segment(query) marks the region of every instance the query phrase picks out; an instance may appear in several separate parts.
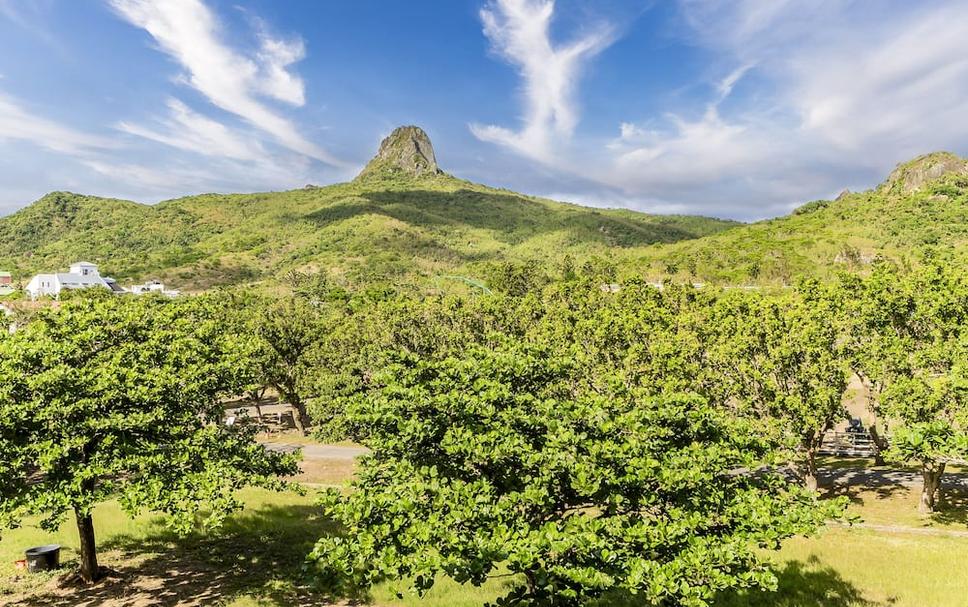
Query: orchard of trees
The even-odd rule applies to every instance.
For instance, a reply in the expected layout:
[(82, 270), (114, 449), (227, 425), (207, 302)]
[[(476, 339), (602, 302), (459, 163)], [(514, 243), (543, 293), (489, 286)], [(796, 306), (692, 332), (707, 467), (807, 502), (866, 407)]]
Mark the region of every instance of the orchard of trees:
[[(171, 301), (83, 297), (41, 314), (12, 335), (0, 338), (0, 523), (9, 526), (35, 513), (51, 526), (73, 512), (83, 539), (95, 504), (117, 497), (128, 510), (160, 509), (182, 529), (204, 508), (215, 525), (236, 506), (232, 492), (244, 484), (276, 486), (295, 464), (252, 443), (251, 430), (221, 423), (221, 400), (270, 387), (293, 406), (296, 428), (326, 439), (350, 439), (369, 448), (350, 493), (325, 493), (320, 506), (344, 531), (321, 539), (308, 560), (319, 583), (333, 593), (354, 594), (383, 579), (407, 580), (421, 593), (443, 576), (474, 585), (499, 575), (517, 579), (499, 605), (580, 605), (634, 594), (644, 604), (702, 606), (726, 588), (774, 588), (776, 581), (762, 555), (792, 535), (812, 533), (844, 512), (844, 501), (819, 499), (817, 455), (825, 435), (848, 416), (843, 402), (850, 378), (857, 375), (868, 389), (881, 458), (920, 466), (924, 480), (920, 509), (929, 514), (938, 504), (945, 465), (968, 455), (968, 277), (933, 256), (913, 270), (878, 260), (867, 275), (773, 291), (656, 286), (635, 279), (617, 283), (607, 263), (565, 264), (551, 272), (536, 264), (499, 268), (484, 288), (462, 296), (416, 294), (388, 288), (348, 291), (318, 276), (292, 276), (293, 296), (284, 300), (221, 294)], [(96, 574), (96, 562), (81, 563), (86, 574)]]

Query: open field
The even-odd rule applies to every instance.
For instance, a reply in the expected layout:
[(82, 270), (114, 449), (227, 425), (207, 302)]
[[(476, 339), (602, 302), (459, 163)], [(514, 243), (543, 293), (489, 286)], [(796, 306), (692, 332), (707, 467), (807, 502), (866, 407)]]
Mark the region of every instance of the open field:
[[(52, 535), (30, 525), (4, 534), (0, 540), (0, 605), (144, 607), (159, 605), (220, 605), (238, 607), (347, 604), (346, 598), (335, 602), (311, 592), (302, 570), (303, 558), (318, 537), (335, 531), (314, 506), (313, 486), (345, 483), (352, 473), (354, 463), (343, 460), (307, 459), (300, 480), (311, 485), (307, 495), (245, 490), (246, 510), (231, 518), (223, 531), (179, 538), (167, 531), (161, 518), (150, 514), (129, 520), (114, 502), (99, 507), (95, 517), (102, 563), (118, 572), (111, 579), (92, 588), (59, 588), (58, 575), (29, 576), (13, 567), (25, 547), (54, 542), (65, 546), (62, 556), (70, 567), (76, 559), (77, 536), (72, 520)], [(919, 517), (915, 511), (918, 490), (900, 484), (866, 490), (853, 487), (834, 491), (851, 497), (850, 513), (863, 518), (863, 524), (880, 527), (832, 527), (817, 538), (792, 538), (774, 558), (780, 578), (780, 592), (722, 597), (721, 607), (782, 607), (805, 606), (848, 607), (963, 607), (968, 591), (964, 565), (968, 560), (968, 527), (966, 523), (966, 494), (949, 490), (940, 512), (930, 520)], [(422, 599), (407, 595), (399, 599), (390, 585), (376, 587), (364, 603), (384, 607), (407, 605), (424, 607), (477, 606), (496, 596), (506, 578), (479, 589), (443, 582)], [(618, 599), (610, 605), (626, 605)]]

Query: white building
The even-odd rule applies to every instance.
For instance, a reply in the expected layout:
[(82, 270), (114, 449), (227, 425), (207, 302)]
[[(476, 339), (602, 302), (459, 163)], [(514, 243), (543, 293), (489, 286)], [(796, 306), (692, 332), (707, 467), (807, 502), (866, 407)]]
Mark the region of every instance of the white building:
[(179, 296), (180, 291), (176, 290), (168, 290), (163, 283), (157, 280), (150, 280), (143, 284), (130, 286), (127, 290), (132, 293), (138, 295), (153, 293), (156, 293), (171, 297)]
[(108, 277), (101, 277), (97, 265), (86, 262), (76, 262), (70, 266), (70, 271), (66, 273), (38, 274), (32, 278), (25, 288), (32, 299), (45, 296), (57, 298), (63, 289), (80, 289), (94, 287), (103, 287), (115, 292), (125, 292), (117, 282)]

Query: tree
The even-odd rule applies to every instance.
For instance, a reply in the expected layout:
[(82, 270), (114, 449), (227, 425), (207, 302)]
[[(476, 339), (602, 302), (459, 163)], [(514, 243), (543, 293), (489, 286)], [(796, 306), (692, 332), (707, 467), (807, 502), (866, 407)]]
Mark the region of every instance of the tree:
[[(657, 389), (630, 357), (619, 365), (608, 365), (592, 351), (583, 361), (570, 355), (573, 317), (558, 331), (547, 327), (526, 338), (512, 331), (465, 342), (463, 349), (440, 354), (398, 351), (376, 377), (371, 390), (356, 394), (345, 411), (352, 437), (371, 448), (352, 493), (330, 492), (324, 501), (328, 513), (346, 528), (342, 537), (321, 539), (312, 554), (321, 580), (344, 590), (368, 586), (381, 578), (408, 579), (419, 594), (432, 587), (439, 573), (476, 586), (506, 569), (520, 581), (498, 605), (582, 605), (611, 593), (640, 595), (646, 604), (706, 606), (719, 589), (772, 586), (777, 582), (761, 559), (759, 548), (774, 548), (790, 534), (811, 531), (843, 504), (838, 501), (823, 503), (774, 473), (749, 474), (769, 458), (771, 446), (760, 439), (757, 421), (738, 416), (677, 380)], [(590, 364), (606, 375), (591, 382)], [(622, 332), (622, 322), (601, 330)], [(622, 341), (600, 336), (600, 344)], [(656, 352), (673, 349), (654, 344)]]
[(153, 297), (129, 298), (93, 293), (44, 311), (0, 344), (0, 525), (15, 526), (25, 515), (40, 514), (43, 528), (54, 530), (68, 513), (73, 512), (80, 537), (80, 575), (89, 582), (100, 577), (92, 515), (95, 505), (115, 497), (130, 514), (146, 510), (165, 512), (176, 531), (187, 532), (200, 514), (210, 526), (220, 524), (228, 513), (242, 506), (233, 492), (245, 484), (280, 488), (277, 475), (297, 472), (293, 458), (269, 452), (252, 440), (252, 428), (224, 425), (221, 398), (241, 391), (249, 380), (238, 364), (242, 342), (233, 333), (224, 331), (219, 319), (226, 312), (218, 301), (204, 297), (173, 301)]
[(524, 295), (530, 292), (539, 290), (548, 280), (543, 265), (534, 259), (523, 263), (505, 262), (491, 268), (488, 277), (488, 285), (498, 291), (516, 296)]
[(366, 294), (354, 293), (345, 305), (333, 303), (320, 307), (311, 366), (304, 381), (315, 397), (309, 404), (316, 436), (326, 440), (339, 440), (347, 438), (344, 415), (345, 408), (355, 397), (372, 389), (379, 370), (388, 364), (394, 352), (403, 351), (422, 356), (441, 356), (462, 351), (470, 343), (486, 342), (489, 334), (507, 331), (521, 334), (529, 319), (528, 308), (535, 300), (533, 294), (522, 298), (500, 294), (490, 294), (485, 297), (415, 297), (400, 295), (389, 299), (373, 300)]
[(837, 299), (830, 289), (815, 282), (803, 282), (793, 295), (764, 295), (748, 292), (731, 293), (719, 304), (725, 307), (718, 319), (720, 331), (717, 357), (729, 380), (733, 383), (735, 396), (754, 413), (777, 421), (781, 441), (785, 438), (793, 450), (795, 468), (808, 489), (815, 492), (818, 487), (816, 458), (825, 434), (838, 421), (848, 417), (842, 399), (848, 383), (848, 358), (842, 346)]
[(917, 461), (921, 467), (923, 484), (918, 510), (927, 515), (935, 511), (947, 460), (968, 456), (968, 278), (945, 258), (929, 256), (917, 270), (905, 272), (887, 261), (877, 262), (869, 278), (851, 283), (859, 301), (853, 310), (856, 331), (866, 331), (868, 338), (862, 341), (868, 349), (856, 358), (862, 372), (877, 389), (876, 411), (887, 421), (891, 436), (887, 457), (899, 461)]
[(269, 305), (258, 315), (256, 332), (261, 339), (261, 350), (262, 376), (293, 409), (293, 420), (296, 427), (305, 436), (311, 423), (307, 407), (307, 398), (313, 371), (313, 360), (314, 348), (319, 338), (319, 312), (313, 305), (300, 298), (291, 298), (281, 302)]

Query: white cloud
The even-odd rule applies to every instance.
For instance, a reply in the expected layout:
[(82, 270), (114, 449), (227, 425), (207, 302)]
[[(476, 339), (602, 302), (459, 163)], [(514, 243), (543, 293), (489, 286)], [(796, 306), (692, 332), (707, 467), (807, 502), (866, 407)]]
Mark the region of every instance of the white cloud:
[(82, 164), (107, 178), (107, 183), (138, 184), (139, 191), (168, 191), (177, 183), (176, 187), (187, 187), (196, 191), (205, 184), (211, 183), (212, 175), (202, 169), (196, 168), (147, 166), (133, 163), (102, 159), (82, 160)]
[(160, 121), (161, 130), (123, 121), (116, 126), (122, 131), (180, 149), (204, 155), (230, 158), (245, 161), (266, 161), (267, 152), (255, 137), (240, 135), (219, 122), (195, 112), (177, 99), (171, 98), (167, 102), (171, 117)]
[[(618, 135), (600, 147), (590, 140), (576, 146), (565, 145), (572, 129), (558, 131), (566, 139), (536, 155), (524, 145), (514, 146), (519, 152), (561, 172), (578, 171), (581, 176), (614, 190), (615, 200), (639, 200), (638, 208), (687, 208), (691, 211), (751, 219), (784, 213), (804, 201), (832, 194), (844, 187), (866, 187), (883, 178), (896, 163), (935, 149), (968, 150), (968, 47), (968, 5), (958, 2), (931, 1), (920, 3), (886, 2), (874, 8), (868, 3), (837, 0), (816, 3), (787, 0), (679, 0), (686, 42), (709, 52), (711, 68), (719, 71), (719, 79), (700, 83), (707, 92), (705, 108), (698, 116), (676, 109), (663, 115), (629, 116), (617, 126)], [(515, 143), (530, 131), (491, 134), (490, 141)], [(571, 112), (568, 123), (573, 127), (579, 117)], [(528, 73), (522, 69), (522, 80), (529, 85)]]
[(23, 103), (0, 92), (0, 140), (15, 140), (26, 141), (45, 149), (73, 155), (87, 155), (94, 151), (114, 148), (118, 145), (111, 139), (77, 130), (53, 120), (41, 116), (25, 108)]
[(161, 2), (146, 0), (108, 0), (119, 15), (130, 23), (147, 31), (163, 50), (186, 69), (185, 82), (203, 94), (216, 106), (240, 117), (257, 128), (269, 134), (279, 143), (291, 150), (334, 166), (345, 166), (343, 162), (319, 146), (303, 137), (293, 123), (265, 104), (259, 97), (269, 97), (298, 107), (304, 104), (303, 82), (288, 69), (304, 55), (303, 43), (298, 40), (283, 41), (273, 38), (263, 30), (260, 34), (260, 49), (250, 57), (228, 46), (220, 37), (220, 26), (215, 16), (201, 0), (168, 0)]
[(258, 83), (260, 92), (295, 106), (301, 106), (305, 104), (305, 93), (303, 81), (288, 70), (290, 66), (302, 60), (305, 56), (305, 45), (301, 38), (295, 38), (288, 40), (274, 38), (268, 32), (267, 27), (263, 21), (257, 20), (259, 27), (260, 50), (257, 55), (262, 73), (262, 76)]
[(242, 137), (215, 121), (193, 112), (178, 100), (169, 100), (171, 118), (162, 122), (159, 131), (128, 124), (118, 125), (121, 130), (180, 149), (209, 156), (210, 160), (202, 164), (189, 155), (159, 156), (143, 146), (81, 131), (28, 110), (27, 104), (0, 92), (0, 142), (10, 166), (24, 165), (5, 178), (5, 187), (0, 198), (0, 215), (42, 195), (44, 189), (72, 189), (105, 195), (151, 201), (204, 191), (244, 191), (287, 188), (312, 180), (313, 170), (307, 157), (292, 154), (290, 158), (278, 158), (266, 153), (256, 139)]
[[(297, 161), (283, 165), (271, 162), (250, 162), (224, 158), (214, 158), (201, 164), (188, 157), (173, 157), (162, 160), (135, 158), (130, 160), (114, 156), (101, 156), (79, 160), (85, 168), (97, 173), (96, 191), (100, 194), (151, 202), (163, 199), (206, 192), (245, 192), (292, 188), (297, 184), (309, 181), (310, 167)], [(92, 178), (88, 176), (84, 181), (89, 184)]]
[(929, 147), (946, 147), (965, 143), (968, 138), (968, 123), (964, 120), (968, 104), (968, 4), (958, 3), (932, 10), (916, 11), (907, 18), (892, 21), (874, 29), (845, 36), (841, 45), (811, 47), (791, 56), (788, 65), (794, 80), (787, 91), (789, 101), (802, 116), (802, 128), (850, 152), (870, 150), (879, 155), (885, 151), (911, 154)]
[(479, 12), (484, 25), (484, 32), (498, 55), (519, 69), (523, 82), (526, 109), (521, 130), (515, 131), (500, 126), (472, 124), (470, 129), (478, 139), (504, 145), (533, 158), (548, 161), (553, 158), (555, 141), (570, 137), (578, 121), (578, 114), (573, 96), (584, 63), (609, 45), (613, 38), (610, 27), (602, 26), (568, 44), (554, 45), (550, 31), (555, 5), (554, 0), (494, 0)]

